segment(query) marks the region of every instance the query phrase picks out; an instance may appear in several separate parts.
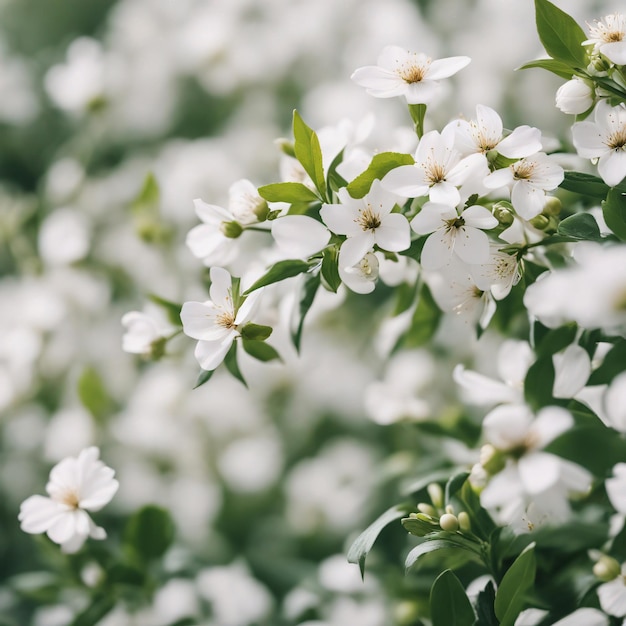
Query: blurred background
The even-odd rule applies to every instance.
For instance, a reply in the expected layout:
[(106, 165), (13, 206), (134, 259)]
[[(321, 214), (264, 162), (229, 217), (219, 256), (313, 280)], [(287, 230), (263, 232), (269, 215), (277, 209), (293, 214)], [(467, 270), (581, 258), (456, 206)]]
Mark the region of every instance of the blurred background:
[[(533, 2), (500, 0), (155, 0), (0, 0), (0, 569), (0, 624), (65, 626), (85, 607), (90, 574), (102, 567), (94, 555), (78, 559), (78, 572), (67, 572), (57, 547), (21, 532), (16, 518), (21, 500), (44, 490), (50, 466), (87, 446), (97, 444), (122, 485), (112, 503), (98, 517), (114, 546), (130, 513), (151, 502), (170, 510), (176, 530), (174, 543), (159, 566), (149, 600), (124, 596), (107, 615), (81, 624), (166, 626), (186, 623), (213, 626), (310, 625), (326, 626), (416, 624), (429, 587), (427, 574), (403, 575), (403, 558), (410, 545), (399, 525), (386, 529), (369, 559), (365, 583), (344, 555), (355, 536), (388, 507), (418, 491), (405, 486), (434, 468), (468, 463), (473, 433), (436, 443), (418, 420), (454, 424), (462, 412), (450, 375), (454, 364), (473, 358), (475, 340), (445, 319), (432, 350), (404, 350), (387, 359), (394, 324), (386, 324), (388, 291), (381, 287), (374, 297), (319, 297), (308, 321), (300, 357), (292, 353), (280, 335), (274, 338), (288, 365), (241, 362), (250, 390), (220, 370), (206, 386), (193, 390), (198, 371), (191, 340), (181, 336), (172, 342), (164, 359), (154, 362), (122, 352), (122, 314), (143, 308), (149, 293), (177, 302), (206, 298), (205, 269), (184, 244), (186, 233), (198, 223), (192, 199), (226, 206), (230, 184), (245, 176), (258, 186), (279, 180), (280, 153), (273, 140), (289, 136), (293, 108), (317, 131), (348, 119), (357, 124), (373, 113), (376, 121), (367, 142), (378, 149), (415, 147), (404, 101), (373, 99), (348, 79), (355, 68), (374, 64), (384, 45), (395, 44), (436, 57), (468, 55), (473, 63), (451, 80), (446, 97), (429, 115), (430, 128), (439, 128), (458, 114), (471, 118), (478, 102), (498, 109), (508, 129), (520, 124), (537, 126), (568, 148), (570, 119), (554, 108), (554, 93), (562, 81), (539, 70), (514, 71), (520, 64), (544, 54), (534, 28)], [(616, 9), (604, 1), (557, 0), (582, 25)], [(484, 369), (492, 368), (498, 336), (481, 337)], [(288, 294), (278, 293), (270, 322), (280, 321)], [(244, 253), (245, 261), (262, 263), (261, 242)], [(141, 190), (151, 174), (159, 191), (147, 201)]]

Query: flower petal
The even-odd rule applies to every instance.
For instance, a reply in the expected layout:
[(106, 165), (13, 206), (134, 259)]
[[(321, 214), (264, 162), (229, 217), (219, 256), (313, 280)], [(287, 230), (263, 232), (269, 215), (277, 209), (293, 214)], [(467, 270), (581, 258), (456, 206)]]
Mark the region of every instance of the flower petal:
[(230, 348), (236, 336), (236, 331), (231, 331), (228, 336), (221, 340), (211, 341), (199, 341), (194, 352), (194, 355), (199, 363), (201, 368), (208, 371), (214, 370), (221, 364)]
[(319, 221), (304, 215), (288, 215), (272, 221), (271, 233), (281, 251), (291, 258), (306, 258), (318, 252), (325, 247), (331, 236), (329, 230)]
[(511, 134), (498, 143), (497, 147), (497, 151), (504, 156), (508, 158), (523, 158), (534, 154), (542, 150), (541, 137), (541, 131), (537, 128), (524, 125), (514, 129)]
[(616, 186), (623, 180), (626, 175), (626, 152), (622, 150), (613, 150), (602, 155), (598, 162), (598, 172), (606, 184), (612, 187)]
[(455, 238), (454, 251), (465, 263), (472, 264), (478, 264), (486, 262), (489, 258), (489, 240), (486, 234), (479, 229), (467, 226), (464, 226), (457, 229)]
[(409, 223), (405, 216), (399, 213), (393, 213), (385, 216), (379, 227), (375, 229), (374, 234), (375, 243), (382, 249), (387, 251), (398, 252), (407, 249), (410, 245), (410, 228)]
[(425, 78), (429, 80), (437, 80), (450, 77), (465, 67), (471, 62), (471, 58), (466, 56), (456, 56), (435, 60), (431, 63), (426, 73)]
[(511, 201), (518, 215), (524, 219), (529, 220), (541, 213), (545, 204), (545, 192), (529, 183), (521, 180), (514, 183), (511, 195)]

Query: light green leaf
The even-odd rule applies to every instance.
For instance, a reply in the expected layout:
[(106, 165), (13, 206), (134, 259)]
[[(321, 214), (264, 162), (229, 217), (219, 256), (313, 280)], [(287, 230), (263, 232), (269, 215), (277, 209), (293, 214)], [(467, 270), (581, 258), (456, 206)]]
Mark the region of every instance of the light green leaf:
[(141, 190), (131, 203), (131, 210), (136, 211), (157, 208), (160, 200), (160, 192), (158, 184), (153, 174), (149, 173), (144, 180)]
[(342, 283), (338, 269), (338, 248), (335, 246), (331, 246), (324, 249), (323, 254), (321, 268), (321, 274), (329, 290), (336, 293), (339, 287)]
[(77, 382), (77, 392), (80, 400), (83, 405), (91, 414), (95, 419), (101, 421), (107, 418), (114, 409), (115, 404), (104, 383), (98, 371), (93, 366), (86, 366)]
[(163, 556), (174, 540), (175, 528), (170, 514), (166, 509), (153, 505), (146, 505), (133, 514), (127, 523), (124, 533), (124, 543), (138, 556), (145, 562)]
[(276, 360), (281, 360), (279, 353), (271, 346), (263, 341), (243, 338), (242, 342), (244, 350), (250, 355), (258, 360), (265, 362)]
[(347, 185), (347, 190), (353, 198), (362, 198), (369, 192), (372, 182), (376, 179), (382, 179), (389, 171), (403, 165), (410, 165), (414, 164), (414, 160), (412, 156), (408, 154), (392, 152), (384, 152), (375, 155), (367, 169), (363, 172)]
[(283, 182), (263, 186), (258, 188), (258, 192), (261, 197), (270, 202), (303, 203), (308, 203), (321, 200), (310, 188), (299, 182)]
[(396, 505), (385, 512), (378, 518), (365, 530), (358, 536), (349, 549), (347, 557), (348, 561), (359, 565), (362, 577), (364, 577), (364, 571), (366, 558), (380, 533), (388, 524), (405, 516), (409, 509), (406, 505)]
[(602, 202), (603, 215), (607, 225), (616, 236), (622, 241), (626, 241), (626, 194), (618, 188), (614, 188), (609, 191), (605, 201)]
[(517, 69), (525, 69), (540, 68), (549, 71), (566, 80), (572, 79), (573, 73), (571, 66), (555, 59), (538, 59), (526, 63)]
[(308, 271), (311, 266), (308, 262), (300, 260), (286, 260), (278, 262), (271, 267), (265, 275), (260, 278), (249, 288), (245, 291), (243, 295), (247, 295), (259, 288), (275, 283)]
[(430, 594), (430, 603), (432, 626), (473, 626), (475, 619), (474, 610), (462, 584), (451, 570), (446, 570), (437, 577), (432, 586)]
[(520, 554), (505, 574), (497, 590), (494, 607), (496, 615), (500, 621), (501, 626), (513, 626), (517, 617), (527, 603), (528, 597), (534, 585), (536, 570), (535, 544), (532, 543)]
[(293, 117), (294, 151), (296, 157), (312, 180), (322, 199), (326, 201), (326, 187), (322, 159), (322, 154), (317, 134), (309, 127), (304, 122), (296, 110), (294, 110)]
[(584, 69), (587, 65), (587, 57), (586, 52), (582, 44), (587, 38), (583, 30), (572, 17), (547, 0), (535, 0), (536, 24), (539, 37), (549, 55), (554, 59), (574, 68)]
[(579, 240), (601, 241), (602, 237), (597, 223), (594, 217), (588, 213), (582, 212), (569, 216), (560, 222), (557, 229), (557, 234)]
[(180, 317), (180, 313), (182, 308), (181, 304), (163, 298), (154, 294), (148, 294), (147, 298), (154, 303), (161, 307), (165, 312), (170, 323), (175, 326), (183, 326)]

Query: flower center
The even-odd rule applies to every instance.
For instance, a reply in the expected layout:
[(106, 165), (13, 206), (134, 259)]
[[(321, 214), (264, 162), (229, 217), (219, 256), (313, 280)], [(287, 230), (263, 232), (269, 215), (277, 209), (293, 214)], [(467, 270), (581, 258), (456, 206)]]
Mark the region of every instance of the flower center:
[(219, 313), (216, 317), (216, 323), (217, 325), (229, 330), (236, 328), (234, 316), (231, 312), (226, 311)]
[(513, 175), (514, 179), (519, 180), (527, 180), (531, 178), (535, 167), (534, 163), (525, 161), (520, 161), (513, 166)]
[(74, 509), (78, 509), (80, 500), (79, 494), (74, 490), (70, 489), (65, 491), (61, 497), (60, 500), (62, 503)]
[(359, 212), (359, 215), (356, 221), (361, 227), (365, 231), (371, 230), (372, 231), (376, 229), (381, 226), (381, 221), (379, 215), (374, 211), (372, 207), (368, 204), (365, 209)]
[(431, 59), (427, 59), (423, 64), (417, 64), (417, 63), (401, 67), (398, 72), (402, 79), (407, 83), (411, 84), (420, 82), (424, 79), (431, 62)]
[(475, 121), (470, 122), (471, 133), (475, 143), (482, 153), (486, 153), (495, 148), (499, 141), (499, 138), (487, 135), (484, 129), (481, 129)]
[(457, 218), (452, 218), (448, 220), (445, 220), (446, 227), (445, 227), (448, 232), (454, 229), (459, 229), (465, 225), (465, 220), (461, 217), (455, 217)]
[(431, 186), (438, 183), (446, 181), (446, 173), (445, 169), (443, 165), (439, 163), (428, 163), (426, 166), (427, 173), (427, 177), (431, 184)]
[(622, 127), (608, 136), (607, 145), (611, 150), (624, 150), (626, 143), (626, 127)]

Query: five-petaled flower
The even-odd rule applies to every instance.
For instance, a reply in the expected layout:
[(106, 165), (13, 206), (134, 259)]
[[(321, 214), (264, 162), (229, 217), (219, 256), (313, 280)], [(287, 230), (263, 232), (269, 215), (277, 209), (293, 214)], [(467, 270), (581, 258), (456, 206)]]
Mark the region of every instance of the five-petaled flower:
[(604, 16), (603, 20), (596, 21), (594, 26), (589, 25), (590, 38), (582, 43), (583, 45), (594, 44), (594, 52), (603, 54), (610, 61), (618, 65), (622, 65), (626, 64), (626, 20), (625, 16), (619, 13)]
[(99, 460), (99, 448), (90, 447), (79, 453), (78, 457), (65, 458), (52, 468), (46, 490), (50, 497), (34, 495), (26, 499), (21, 505), (18, 518), (23, 531), (33, 534), (46, 533), (51, 540), (59, 544), (64, 552), (73, 553), (80, 549), (87, 538), (100, 539), (106, 538), (106, 533), (104, 529), (95, 525), (88, 513), (98, 511), (108, 504), (117, 491), (120, 483), (114, 478), (115, 471)]

